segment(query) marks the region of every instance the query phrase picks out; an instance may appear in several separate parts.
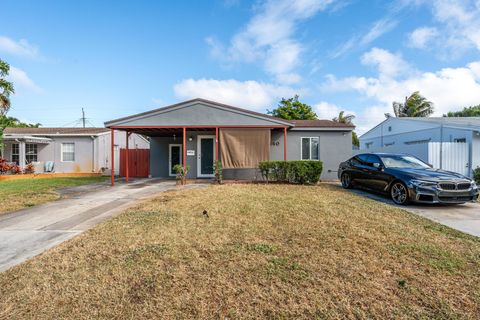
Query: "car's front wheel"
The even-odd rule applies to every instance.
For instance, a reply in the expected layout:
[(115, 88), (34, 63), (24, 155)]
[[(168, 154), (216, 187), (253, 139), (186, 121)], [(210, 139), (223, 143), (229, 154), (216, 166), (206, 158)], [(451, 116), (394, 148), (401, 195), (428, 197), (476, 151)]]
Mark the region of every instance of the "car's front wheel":
[(341, 178), (342, 187), (346, 189), (348, 189), (352, 188), (352, 183), (350, 174), (345, 172), (346, 173), (342, 173)]
[(398, 182), (394, 182), (390, 190), (392, 200), (393, 200), (395, 204), (400, 205), (404, 205), (408, 204), (409, 200), (409, 197), (408, 190), (405, 184), (399, 181)]

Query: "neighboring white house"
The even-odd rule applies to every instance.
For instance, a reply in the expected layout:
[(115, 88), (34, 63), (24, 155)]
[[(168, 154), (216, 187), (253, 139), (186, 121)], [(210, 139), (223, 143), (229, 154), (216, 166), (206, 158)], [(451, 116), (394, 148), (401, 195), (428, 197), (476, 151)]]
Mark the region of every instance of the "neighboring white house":
[(436, 167), (457, 172), (471, 176), (473, 168), (480, 167), (480, 117), (438, 117), (418, 118), (402, 117), (404, 118), (390, 117), (364, 134), (360, 138), (360, 152), (389, 152), (406, 153), (414, 155)]
[[(109, 173), (111, 166), (110, 160), (111, 154), (111, 130), (106, 128), (53, 128), (42, 127), (38, 128), (5, 128), (4, 133), (4, 149), (2, 153), (7, 160), (18, 164), (22, 167), (31, 162), (37, 163), (36, 169), (37, 173), (43, 171), (47, 162), (53, 162), (53, 171), (61, 173), (68, 172), (100, 172)], [(126, 132), (115, 131), (115, 171), (118, 175), (119, 165), (119, 149), (126, 147)], [(129, 138), (129, 149), (149, 149), (149, 141), (141, 135), (132, 133)]]

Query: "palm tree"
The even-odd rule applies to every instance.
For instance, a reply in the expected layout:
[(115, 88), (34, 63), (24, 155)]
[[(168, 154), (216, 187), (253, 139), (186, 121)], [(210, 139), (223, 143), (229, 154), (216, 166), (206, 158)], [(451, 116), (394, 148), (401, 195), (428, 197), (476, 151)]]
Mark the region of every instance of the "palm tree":
[(14, 93), (13, 83), (9, 82), (4, 78), (9, 75), (10, 68), (9, 64), (0, 59), (0, 116), (5, 115), (9, 110), (11, 106), (10, 98), (10, 94)]
[(434, 111), (433, 103), (429, 101), (418, 92), (420, 91), (416, 91), (406, 98), (404, 103), (394, 102), (392, 103), (394, 113), (396, 117), (427, 117), (431, 115)]
[[(338, 117), (334, 117), (332, 120), (332, 121), (345, 124), (352, 125), (353, 125), (353, 120), (355, 117), (354, 115), (350, 114), (345, 115), (345, 113), (344, 111), (340, 111)], [(359, 147), (359, 140), (357, 135), (355, 131), (352, 131), (352, 144), (357, 147)]]
[(335, 122), (352, 125), (354, 123), (352, 122), (355, 117), (354, 115), (348, 114), (346, 116), (344, 111), (340, 111), (338, 117), (333, 118), (332, 120)]

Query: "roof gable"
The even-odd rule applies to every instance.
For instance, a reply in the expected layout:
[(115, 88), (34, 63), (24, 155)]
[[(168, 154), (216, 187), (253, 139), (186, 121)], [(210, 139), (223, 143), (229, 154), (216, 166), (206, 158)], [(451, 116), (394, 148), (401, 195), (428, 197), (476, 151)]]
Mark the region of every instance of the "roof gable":
[(225, 125), (240, 126), (247, 126), (251, 125), (266, 126), (270, 125), (275, 126), (283, 125), (292, 126), (292, 124), (286, 120), (255, 112), (203, 99), (194, 99), (188, 101), (123, 118), (109, 121), (104, 124), (108, 127), (123, 126), (221, 126)]

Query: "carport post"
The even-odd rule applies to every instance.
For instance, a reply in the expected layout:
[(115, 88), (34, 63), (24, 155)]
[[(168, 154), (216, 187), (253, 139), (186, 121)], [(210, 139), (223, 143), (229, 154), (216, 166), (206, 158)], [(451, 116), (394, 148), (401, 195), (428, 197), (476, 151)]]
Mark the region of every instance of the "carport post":
[(217, 126), (215, 129), (215, 160), (218, 161), (219, 161), (219, 156), (218, 139), (219, 129)]
[(183, 160), (183, 165), (184, 171), (185, 173), (186, 167), (186, 127), (183, 127), (183, 154), (182, 152)]
[(112, 127), (111, 132), (111, 186), (114, 186), (114, 130)]
[(287, 161), (287, 129), (288, 128), (284, 127), (284, 161)]
[(127, 130), (126, 132), (126, 149), (125, 153), (126, 161), (125, 159), (126, 171), (126, 182), (128, 185), (129, 179), (129, 138), (130, 134)]

